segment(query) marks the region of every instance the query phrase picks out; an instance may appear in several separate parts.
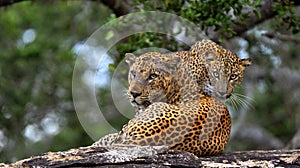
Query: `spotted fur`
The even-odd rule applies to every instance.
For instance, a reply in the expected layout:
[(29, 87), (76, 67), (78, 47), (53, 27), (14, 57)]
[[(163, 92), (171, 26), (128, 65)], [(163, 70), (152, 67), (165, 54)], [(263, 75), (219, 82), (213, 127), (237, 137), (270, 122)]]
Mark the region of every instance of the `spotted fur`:
[(163, 145), (168, 146), (172, 149), (190, 152), (199, 156), (216, 154), (223, 151), (227, 143), (230, 134), (231, 122), (229, 114), (225, 105), (217, 99), (203, 94), (196, 81), (191, 76), (190, 70), (185, 61), (176, 55), (171, 57), (155, 52), (150, 52), (137, 57), (132, 54), (127, 54), (127, 61), (130, 65), (129, 78), (130, 87), (129, 92), (133, 95), (135, 101), (131, 103), (145, 106), (144, 112), (138, 113), (127, 125), (126, 124), (112, 144), (132, 144), (145, 146), (146, 145), (152, 146)]
[(250, 65), (251, 59), (240, 59), (232, 52), (223, 48), (210, 40), (203, 40), (193, 45), (189, 51), (184, 51), (166, 54), (162, 54), (155, 52), (146, 53), (139, 57), (129, 54), (126, 55), (126, 60), (130, 67), (128, 79), (130, 85), (128, 91), (128, 96), (131, 103), (136, 108), (137, 114), (122, 130), (117, 136), (112, 136), (113, 144), (144, 145), (156, 146), (157, 145), (165, 145), (170, 147), (170, 149), (192, 152), (198, 156), (218, 154), (223, 151), (227, 143), (229, 137), (231, 125), (230, 117), (226, 106), (221, 102), (230, 96), (235, 86), (241, 82), (246, 67)]
[(203, 92), (207, 94), (217, 98), (223, 102), (230, 97), (233, 91), (234, 87), (241, 83), (244, 73), (245, 69), (252, 63), (250, 58), (245, 59), (241, 59), (233, 52), (229, 50), (225, 49), (221, 46), (210, 40), (203, 40), (194, 44), (189, 51), (189, 57), (183, 57), (188, 63), (190, 71), (191, 70), (194, 77), (201, 88)]
[[(233, 91), (234, 87), (241, 83), (245, 70), (251, 63), (251, 59), (240, 59), (234, 52), (225, 49), (221, 46), (210, 40), (203, 40), (194, 44), (189, 51), (183, 51), (165, 54), (161, 54), (168, 57), (180, 57), (189, 71), (189, 78), (193, 78), (197, 83), (200, 90), (205, 94), (216, 98), (223, 102), (230, 97)], [(174, 96), (170, 89), (166, 95), (168, 98), (162, 96), (159, 100), (155, 94), (161, 95), (158, 89), (151, 89), (151, 87), (133, 80), (131, 71), (128, 78), (129, 82), (128, 96), (129, 100), (135, 108), (137, 114), (142, 111), (153, 102), (169, 102), (174, 100), (179, 98)], [(146, 53), (150, 58), (153, 52)], [(130, 65), (130, 57), (127, 57), (127, 61)], [(170, 80), (164, 79), (165, 85)], [(161, 61), (165, 61), (162, 57)], [(131, 53), (126, 55), (132, 55)], [(163, 73), (162, 71), (157, 73)], [(142, 95), (137, 96), (138, 94)]]

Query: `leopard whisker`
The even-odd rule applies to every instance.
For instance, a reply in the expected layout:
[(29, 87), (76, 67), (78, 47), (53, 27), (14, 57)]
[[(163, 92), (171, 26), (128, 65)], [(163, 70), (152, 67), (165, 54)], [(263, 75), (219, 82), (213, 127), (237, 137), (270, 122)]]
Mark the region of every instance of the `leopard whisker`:
[(250, 108), (254, 108), (253, 103), (254, 101), (255, 103), (254, 99), (248, 96), (246, 96), (242, 94), (237, 93), (233, 93), (230, 99), (229, 98), (230, 102), (230, 103), (235, 104), (235, 109), (237, 112), (239, 108), (238, 108), (240, 105), (240, 108), (245, 109)]
[(240, 111), (237, 109), (239, 109), (238, 105), (240, 104), (236, 101), (236, 99), (235, 95), (233, 95), (225, 102), (227, 106), (228, 104), (230, 108), (231, 107), (233, 110), (234, 111)]

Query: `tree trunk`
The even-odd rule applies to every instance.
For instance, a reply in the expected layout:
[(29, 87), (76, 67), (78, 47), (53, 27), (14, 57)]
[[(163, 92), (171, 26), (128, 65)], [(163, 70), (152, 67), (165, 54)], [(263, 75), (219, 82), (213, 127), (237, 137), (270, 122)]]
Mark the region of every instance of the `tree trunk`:
[(9, 167), (11, 166), (16, 167), (35, 167), (39, 166), (44, 167), (95, 167), (93, 166), (102, 167), (147, 167), (279, 167), (300, 167), (300, 149), (296, 150), (282, 150), (260, 151), (251, 151), (227, 153), (225, 152), (217, 156), (197, 157), (190, 153), (168, 150), (167, 147), (160, 146), (154, 147), (145, 147), (129, 146), (125, 147), (121, 146), (116, 146), (114, 147), (86, 147), (60, 152), (50, 152), (40, 155), (31, 157), (27, 159), (21, 160), (11, 164), (0, 164), (0, 166)]

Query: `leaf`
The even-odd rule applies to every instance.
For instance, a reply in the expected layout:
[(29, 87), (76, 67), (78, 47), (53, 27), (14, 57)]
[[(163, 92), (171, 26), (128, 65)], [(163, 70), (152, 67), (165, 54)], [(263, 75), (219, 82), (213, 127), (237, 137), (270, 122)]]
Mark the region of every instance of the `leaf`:
[(253, 11), (258, 18), (259, 19), (261, 19), (262, 18), (261, 13), (257, 10), (255, 10)]
[(113, 72), (116, 68), (114, 64), (109, 64), (108, 66), (109, 70)]
[(114, 32), (111, 30), (106, 34), (105, 39), (105, 40), (109, 40), (114, 36)]

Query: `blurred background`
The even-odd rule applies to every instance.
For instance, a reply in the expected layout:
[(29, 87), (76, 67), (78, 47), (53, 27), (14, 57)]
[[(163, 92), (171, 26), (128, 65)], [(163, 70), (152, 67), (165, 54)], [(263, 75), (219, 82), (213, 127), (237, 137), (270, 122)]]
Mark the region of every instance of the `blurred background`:
[[(295, 0), (228, 1), (200, 0), (169, 0), (155, 1), (133, 0), (90, 0), (66, 1), (46, 0), (42, 2), (37, 1), (3, 0), (0, 3), (0, 154), (0, 162), (11, 162), (48, 151), (58, 151), (92, 144), (93, 142), (82, 127), (77, 117), (72, 100), (72, 75), (78, 53), (78, 49), (88, 38), (95, 31), (104, 24), (120, 16), (137, 11), (160, 11), (172, 13), (185, 18), (197, 25), (207, 37), (217, 42), (226, 48), (235, 52), (241, 57), (249, 57), (253, 59), (253, 64), (246, 73), (243, 84), (236, 89), (236, 93), (242, 94), (239, 104), (228, 102), (233, 122), (231, 139), (225, 151), (268, 149), (289, 149), (300, 148), (300, 32), (300, 2)], [(171, 51), (186, 50), (190, 48), (171, 36), (157, 33), (139, 33), (123, 39), (108, 52), (109, 58), (105, 67), (99, 67), (98, 82), (96, 86), (98, 103), (105, 109), (105, 116), (107, 120), (117, 131), (130, 119), (119, 113), (112, 100), (111, 91), (109, 81), (117, 66), (127, 52), (134, 52), (139, 49), (154, 47), (164, 48)], [(105, 128), (94, 128), (101, 134)], [(102, 37), (114, 36), (114, 34), (107, 34)], [(178, 34), (185, 30), (178, 28)], [(126, 69), (124, 75), (126, 80)]]

